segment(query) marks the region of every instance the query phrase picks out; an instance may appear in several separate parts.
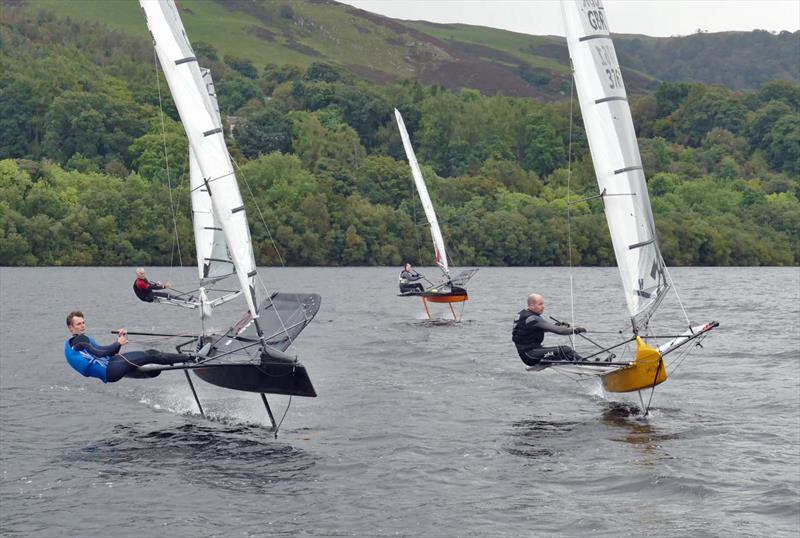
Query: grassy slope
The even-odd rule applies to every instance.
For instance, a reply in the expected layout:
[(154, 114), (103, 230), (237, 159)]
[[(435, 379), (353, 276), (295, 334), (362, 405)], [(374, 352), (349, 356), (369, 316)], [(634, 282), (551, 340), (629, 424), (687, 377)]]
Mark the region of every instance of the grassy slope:
[[(416, 78), (425, 83), (439, 83), (452, 88), (473, 87), (492, 93), (499, 90), (509, 95), (533, 95), (545, 98), (558, 98), (558, 84), (547, 85), (548, 77), (555, 83), (570, 77), (563, 38), (553, 36), (534, 36), (483, 27), (457, 24), (434, 24), (421, 21), (402, 21), (386, 18), (327, 0), (265, 0), (258, 2), (243, 0), (177, 0), (190, 39), (210, 44), (222, 54), (250, 59), (258, 69), (268, 63), (307, 66), (316, 61), (337, 64), (376, 81), (400, 78)], [(619, 34), (616, 38), (629, 92), (651, 91), (657, 78), (669, 78), (675, 63), (668, 51), (682, 47), (692, 52), (699, 41), (712, 59), (721, 43), (730, 43), (729, 36), (716, 34), (668, 39)], [(131, 35), (146, 37), (146, 29), (137, 0), (24, 0), (34, 9), (46, 9), (58, 15), (102, 23)], [(743, 72), (757, 68), (770, 60), (770, 52), (790, 49), (774, 39), (763, 45), (763, 38), (746, 34), (736, 44)], [(687, 79), (703, 81), (710, 78), (701, 74), (708, 66), (684, 55), (680, 61), (689, 62)], [(520, 79), (519, 64), (528, 64), (541, 77), (536, 87)], [(779, 69), (766, 72), (763, 77), (781, 73)], [(740, 81), (730, 83), (729, 87), (744, 87)], [(290, 19), (284, 15), (287, 9), (295, 14)], [(796, 79), (795, 70), (788, 77)]]
[[(271, 42), (259, 38), (245, 31), (248, 26), (260, 26), (260, 22), (250, 15), (229, 10), (212, 0), (182, 0), (180, 4), (183, 23), (191, 40), (205, 42), (212, 45), (223, 55), (228, 54), (251, 59), (257, 67), (267, 63), (308, 65), (314, 60), (306, 55), (287, 48), (282, 40)], [(67, 16), (80, 20), (88, 20), (106, 23), (109, 27), (134, 36), (148, 37), (142, 10), (136, 0), (110, 0), (106, 1), (88, 0), (36, 0), (31, 5), (36, 8), (48, 10), (62, 16)]]
[[(446, 26), (394, 21), (391, 25), (377, 23), (373, 17), (365, 17), (341, 4), (287, 2), (301, 21), (283, 25), (270, 21), (262, 21), (249, 14), (233, 10), (213, 0), (180, 0), (179, 5), (184, 24), (191, 39), (212, 44), (223, 55), (227, 54), (250, 59), (258, 68), (267, 63), (288, 63), (306, 66), (315, 61), (326, 61), (343, 65), (354, 65), (386, 73), (390, 77), (413, 77), (419, 68), (419, 61), (436, 62), (452, 60), (451, 56), (436, 43), (439, 38), (446, 43), (447, 39), (490, 47), (534, 66), (562, 73), (566, 72), (565, 66), (550, 58), (538, 56), (524, 50), (531, 45), (547, 42), (549, 38), (532, 36), (487, 28), (463, 25)], [(29, 4), (35, 9), (43, 9), (79, 20), (97, 21), (131, 35), (147, 37), (141, 10), (136, 0), (34, 0)], [(265, 28), (272, 34), (274, 41), (259, 38), (245, 30), (249, 27)], [(409, 60), (408, 42), (414, 42), (416, 51), (424, 54), (426, 60)], [(319, 56), (292, 49), (287, 33), (293, 41), (318, 52)], [(410, 29), (408, 35), (397, 31), (402, 25)], [(416, 31), (434, 38), (427, 42)]]
[(432, 36), (447, 42), (451, 41), (475, 44), (484, 46), (507, 53), (535, 67), (548, 69), (558, 72), (567, 73), (567, 66), (553, 59), (533, 54), (528, 51), (531, 47), (544, 44), (557, 43), (564, 46), (563, 39), (544, 36), (535, 36), (483, 27), (460, 24), (435, 24), (423, 21), (404, 21), (404, 24)]

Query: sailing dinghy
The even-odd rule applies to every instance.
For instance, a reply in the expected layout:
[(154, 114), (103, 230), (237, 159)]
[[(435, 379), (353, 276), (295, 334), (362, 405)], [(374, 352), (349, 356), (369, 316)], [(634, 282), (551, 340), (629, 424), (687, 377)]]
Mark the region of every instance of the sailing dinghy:
[[(599, 375), (606, 392), (632, 392), (654, 387), (667, 379), (669, 367), (664, 358), (693, 340), (698, 342), (719, 323), (712, 322), (691, 326), (687, 318), (688, 330), (680, 335), (655, 336), (650, 327), (651, 318), (671, 287), (667, 269), (661, 254), (628, 101), (614, 47), (610, 38), (605, 11), (600, 0), (561, 0), (561, 7), (578, 96), (591, 154), (631, 321), (631, 336), (619, 344), (602, 349), (582, 362), (545, 361), (528, 369), (537, 370), (549, 367), (580, 375)], [(635, 355), (631, 360), (616, 361), (609, 351), (633, 342), (637, 344)], [(660, 345), (648, 343), (659, 339), (668, 340)], [(608, 362), (598, 362), (602, 354)]]
[(458, 319), (452, 303), (462, 303), (469, 299), (465, 285), (479, 269), (476, 268), (465, 270), (453, 277), (450, 274), (449, 266), (443, 238), (437, 217), (406, 129), (402, 116), (396, 108), (394, 113), (412, 173), (415, 185), (420, 197), (423, 208), (430, 227), (436, 262), (442, 273), (441, 281), (419, 292), (404, 292), (400, 296), (418, 296), (422, 298), (424, 307), (427, 317), (431, 319), (430, 310), (427, 303), (448, 303), (454, 320)]
[[(304, 366), (285, 352), (318, 311), (321, 299), (319, 295), (276, 292), (259, 296), (256, 285), (258, 276), (245, 209), (225, 141), (213, 83), (209, 72), (199, 66), (173, 0), (140, 0), (161, 66), (189, 140), (191, 197), (199, 282), (197, 306), (200, 312), (203, 330), (199, 335), (149, 335), (158, 336), (185, 337), (177, 349), (194, 360), (188, 364), (166, 367), (145, 365), (144, 371), (183, 369), (201, 414), (203, 412), (188, 370), (206, 382), (229, 389), (260, 393), (274, 429), (277, 427), (266, 397), (266, 393), (314, 397), (316, 393)], [(242, 296), (248, 310), (242, 319), (225, 332), (218, 334), (206, 330), (215, 307)], [(233, 277), (237, 280), (233, 290), (219, 290), (214, 286)]]

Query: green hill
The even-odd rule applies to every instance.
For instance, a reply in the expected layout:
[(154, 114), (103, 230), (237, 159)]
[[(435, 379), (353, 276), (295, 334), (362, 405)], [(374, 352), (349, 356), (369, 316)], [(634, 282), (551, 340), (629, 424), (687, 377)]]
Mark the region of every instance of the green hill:
[[(457, 265), (611, 265), (614, 260), (579, 110), (567, 99), (553, 100), (567, 81), (558, 61), (564, 47), (554, 38), (539, 38), (475, 27), (400, 23), (328, 2), (280, 4), (180, 1), (199, 62), (213, 73), (229, 149), (236, 161), (259, 264), (310, 265), (397, 265), (405, 261), (434, 263), (392, 111), (396, 107), (403, 113), (451, 254)], [(40, 2), (35, 9), (20, 0), (0, 0), (0, 265), (166, 265), (177, 263), (178, 243), (184, 265), (192, 263), (192, 228), (189, 204), (187, 139), (155, 60), (141, 12), (135, 2)], [(800, 263), (800, 85), (777, 79), (752, 92), (694, 83), (657, 83), (643, 74), (646, 63), (632, 51), (626, 76), (656, 89), (629, 99), (663, 253), (669, 265), (787, 265)], [(500, 75), (515, 72), (532, 80), (522, 90), (542, 93), (541, 97), (498, 95), (490, 88), (449, 90), (442, 85), (390, 79), (385, 66), (427, 77), (464, 78), (466, 85), (493, 83), (506, 94), (509, 82)], [(752, 35), (768, 44), (775, 36)], [(489, 78), (482, 66), (497, 70)]]
[[(251, 0), (179, 0), (178, 5), (192, 42), (212, 43), (218, 53), (248, 60), (259, 70), (268, 64), (292, 64), (304, 68), (317, 61), (339, 66), (374, 82), (383, 83), (412, 78), (424, 84), (440, 84), (451, 89), (474, 88), (489, 96), (498, 92), (508, 95), (559, 99), (569, 92), (568, 56), (563, 38), (551, 36), (533, 36), (477, 26), (398, 21), (328, 0), (313, 0), (285, 2), (255, 2)], [(735, 32), (664, 38), (628, 35), (615, 37), (629, 93), (636, 94), (655, 90), (658, 80), (699, 82), (725, 85), (732, 89), (755, 89), (768, 80), (781, 79), (800, 83), (800, 65), (796, 52), (800, 46), (800, 32), (775, 35), (764, 32)], [(0, 5), (35, 10), (45, 10), (77, 20), (99, 22), (134, 37), (147, 37), (137, 0), (0, 0)]]

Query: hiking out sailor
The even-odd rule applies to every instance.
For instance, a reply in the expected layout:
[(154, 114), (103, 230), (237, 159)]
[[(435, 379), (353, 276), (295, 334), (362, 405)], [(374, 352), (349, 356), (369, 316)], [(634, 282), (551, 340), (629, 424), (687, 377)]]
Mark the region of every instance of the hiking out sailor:
[(513, 322), (512, 338), (521, 359), (527, 366), (535, 366), (543, 360), (562, 361), (579, 361), (584, 359), (569, 346), (563, 345), (552, 347), (543, 347), (542, 343), (546, 332), (562, 335), (578, 334), (586, 332), (586, 328), (578, 327), (573, 328), (564, 322), (556, 324), (545, 321), (542, 317), (544, 310), (544, 296), (532, 292), (527, 298), (527, 308), (519, 312)]
[(64, 350), (66, 359), (72, 368), (84, 376), (97, 378), (106, 383), (112, 383), (118, 381), (127, 375), (133, 377), (155, 377), (160, 371), (145, 372), (137, 372), (138, 367), (149, 364), (168, 365), (184, 362), (188, 362), (192, 359), (185, 355), (170, 353), (163, 353), (157, 350), (136, 351), (121, 353), (121, 348), (128, 343), (126, 329), (119, 329), (116, 342), (102, 347), (92, 338), (85, 334), (86, 328), (85, 317), (81, 311), (73, 311), (68, 314), (66, 321), (70, 336), (66, 341)]
[(175, 297), (168, 292), (164, 291), (153, 291), (156, 290), (163, 290), (171, 287), (171, 283), (151, 282), (146, 277), (145, 270), (140, 267), (136, 269), (137, 277), (133, 285), (134, 292), (141, 301), (148, 302), (154, 302), (155, 298), (158, 297), (166, 299), (171, 299)]
[(400, 292), (404, 294), (407, 293), (413, 293), (422, 292), (424, 289), (423, 285), (418, 281), (424, 277), (412, 269), (411, 263), (406, 263), (403, 270), (400, 272), (399, 281)]

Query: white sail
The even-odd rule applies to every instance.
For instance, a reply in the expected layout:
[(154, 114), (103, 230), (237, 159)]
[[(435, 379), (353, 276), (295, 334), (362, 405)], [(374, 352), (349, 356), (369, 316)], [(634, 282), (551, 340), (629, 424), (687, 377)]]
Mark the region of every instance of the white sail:
[[(212, 202), (203, 180), (203, 176), (191, 145), (189, 149), (190, 181), (193, 222), (199, 278), (201, 285), (221, 279), (236, 272), (233, 261), (229, 255), (222, 227), (214, 216)], [(208, 69), (201, 69), (206, 93), (208, 97), (207, 109), (221, 126), (221, 121), (214, 86)]]
[(158, 57), (183, 124), (203, 183), (211, 200), (214, 219), (222, 229), (230, 258), (233, 262), (252, 317), (258, 317), (254, 280), (256, 271), (249, 230), (242, 200), (224, 140), (223, 130), (218, 116), (211, 112), (210, 101), (203, 77), (173, 0), (140, 0), (154, 42)]
[(615, 50), (609, 35), (606, 13), (601, 0), (562, 0), (561, 4), (569, 51), (573, 66), (576, 86), (597, 179), (603, 198), (607, 220), (634, 330), (638, 332), (646, 327), (650, 318), (668, 290), (664, 264), (659, 247), (643, 169), (628, 102)]
[(400, 112), (396, 108), (394, 112), (407, 157), (411, 168), (416, 187), (430, 227), (435, 253), (436, 262), (449, 279), (449, 271), (448, 262), (443, 239), (436, 215), (431, 201), (412, 146)]

